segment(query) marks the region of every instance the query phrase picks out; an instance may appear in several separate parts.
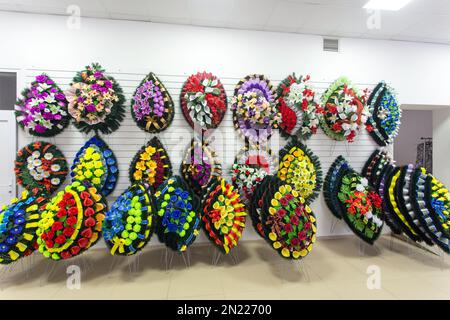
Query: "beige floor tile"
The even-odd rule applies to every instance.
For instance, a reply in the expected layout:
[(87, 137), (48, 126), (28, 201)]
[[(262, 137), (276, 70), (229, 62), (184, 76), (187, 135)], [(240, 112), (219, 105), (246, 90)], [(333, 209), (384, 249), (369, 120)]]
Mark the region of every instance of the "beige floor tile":
[(450, 294), (441, 289), (441, 285), (434, 285), (426, 281), (421, 278), (413, 278), (409, 279), (395, 279), (387, 281), (383, 283), (383, 288), (392, 294), (399, 299), (450, 299)]
[(169, 300), (172, 298), (205, 295), (224, 294), (220, 276), (217, 271), (217, 268), (211, 266), (209, 267), (199, 267), (197, 268), (193, 267), (180, 271), (172, 271), (171, 274), (168, 295)]

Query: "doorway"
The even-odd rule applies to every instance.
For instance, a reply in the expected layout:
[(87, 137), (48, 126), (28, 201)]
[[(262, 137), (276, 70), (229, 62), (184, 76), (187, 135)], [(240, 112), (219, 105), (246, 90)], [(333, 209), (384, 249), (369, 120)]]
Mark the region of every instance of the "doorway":
[(14, 170), (14, 162), (17, 149), (17, 129), (14, 112), (14, 108), (17, 92), (17, 72), (0, 72), (0, 142), (1, 140), (0, 146), (1, 150), (0, 155), (0, 204), (4, 204), (9, 203), (10, 200), (17, 195), (17, 191)]

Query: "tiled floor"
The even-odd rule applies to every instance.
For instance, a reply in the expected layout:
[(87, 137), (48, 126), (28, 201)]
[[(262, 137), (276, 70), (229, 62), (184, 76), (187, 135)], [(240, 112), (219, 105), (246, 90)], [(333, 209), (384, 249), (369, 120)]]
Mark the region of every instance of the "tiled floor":
[[(242, 242), (236, 251), (237, 265), (230, 256), (222, 258), (216, 267), (211, 264), (213, 251), (209, 244), (197, 245), (191, 248), (191, 267), (187, 269), (181, 256), (175, 254), (171, 270), (165, 271), (164, 247), (151, 247), (140, 253), (139, 262), (130, 265), (134, 258), (112, 258), (105, 249), (95, 249), (68, 263), (81, 265), (81, 289), (67, 289), (66, 262), (50, 263), (37, 254), (13, 266), (11, 270), (4, 270), (0, 275), (0, 299), (161, 299), (370, 299), (450, 299), (450, 264), (447, 257), (437, 256), (396, 239), (392, 243), (389, 235), (378, 240), (375, 248), (362, 244), (355, 236), (338, 239), (319, 239), (310, 255), (300, 263), (283, 259), (263, 241)], [(368, 284), (380, 284), (380, 288), (369, 289)], [(32, 262), (32, 268), (27, 267)]]

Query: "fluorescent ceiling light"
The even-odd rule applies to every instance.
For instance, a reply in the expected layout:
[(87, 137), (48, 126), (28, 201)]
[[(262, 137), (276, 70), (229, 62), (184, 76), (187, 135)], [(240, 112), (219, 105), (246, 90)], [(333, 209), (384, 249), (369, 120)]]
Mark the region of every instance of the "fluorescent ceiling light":
[(396, 11), (402, 8), (408, 4), (412, 0), (370, 0), (364, 5), (363, 9), (380, 10), (385, 10)]

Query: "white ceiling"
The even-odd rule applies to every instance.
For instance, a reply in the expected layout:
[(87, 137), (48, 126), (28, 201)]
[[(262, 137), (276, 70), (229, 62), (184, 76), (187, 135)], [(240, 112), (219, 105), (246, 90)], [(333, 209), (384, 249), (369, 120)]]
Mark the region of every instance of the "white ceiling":
[(370, 29), (366, 25), (370, 16), (363, 6), (368, 0), (125, 0), (0, 0), (0, 10), (7, 11), (65, 15), (68, 6), (75, 4), (80, 7), (82, 16), (194, 25), (257, 30), (290, 32), (341, 37), (348, 37), (442, 43), (450, 44), (450, 0), (414, 0), (399, 11), (381, 11), (380, 16), (380, 28)]

